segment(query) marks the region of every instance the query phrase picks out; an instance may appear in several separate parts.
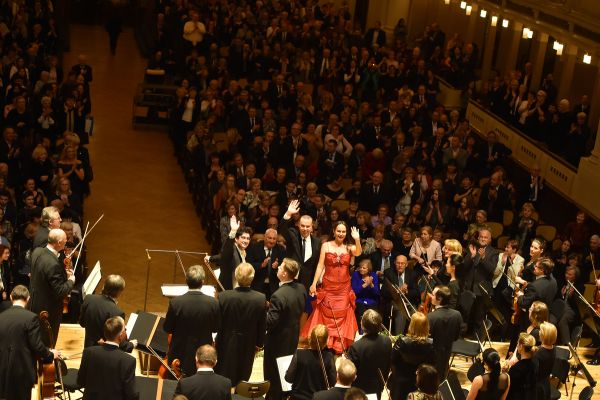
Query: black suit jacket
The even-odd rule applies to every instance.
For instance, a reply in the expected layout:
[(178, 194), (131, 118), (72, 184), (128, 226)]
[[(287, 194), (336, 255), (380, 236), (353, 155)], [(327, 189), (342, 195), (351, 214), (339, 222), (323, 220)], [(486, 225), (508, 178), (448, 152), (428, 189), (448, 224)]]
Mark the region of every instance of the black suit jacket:
[(462, 317), (459, 311), (445, 307), (440, 307), (427, 315), (430, 327), (430, 334), (433, 340), (433, 346), (435, 351), (436, 365), (440, 378), (445, 377), (451, 352), (453, 342), (459, 338), (462, 322)]
[(362, 336), (364, 337), (353, 343), (348, 350), (348, 357), (355, 365), (357, 369), (357, 377), (352, 385), (361, 389), (368, 393), (381, 393), (383, 389), (383, 383), (379, 375), (381, 371), (384, 377), (387, 377), (390, 369), (390, 357), (392, 348), (392, 344), (389, 337), (376, 334)]
[(295, 400), (310, 400), (315, 392), (326, 389), (327, 387), (324, 376), (320, 356), (322, 358), (329, 385), (333, 385), (336, 380), (336, 371), (333, 352), (327, 350), (323, 351), (321, 356), (315, 350), (309, 349), (298, 349), (294, 355), (285, 376), (286, 381), (292, 384), (291, 397)]
[(368, 211), (372, 214), (376, 214), (378, 209), (379, 205), (383, 203), (391, 206), (389, 203), (391, 199), (389, 191), (384, 184), (379, 185), (379, 188), (377, 196), (374, 192), (374, 188), (372, 183), (364, 185), (361, 189), (359, 203), (360, 209)]
[[(98, 294), (93, 294), (85, 297), (84, 301), (82, 305), (79, 320), (80, 325), (85, 328), (85, 334), (84, 347), (97, 345), (100, 339), (104, 339), (103, 330), (104, 325), (107, 319), (117, 316), (125, 319), (125, 314), (117, 305), (113, 299), (107, 296)], [(125, 351), (130, 352), (133, 350), (133, 344), (128, 341), (124, 341), (120, 344), (120, 348)]]
[(31, 273), (30, 290), (31, 294), (30, 307), (31, 311), (37, 314), (44, 310), (49, 312), (49, 318), (54, 335), (55, 340), (62, 317), (63, 300), (71, 291), (74, 285), (72, 281), (68, 280), (64, 266), (60, 265), (57, 257), (46, 247), (39, 247), (34, 250), (31, 257)]
[(216, 262), (220, 267), (220, 271), (219, 280), (225, 290), (233, 289), (233, 274), (236, 268), (241, 262), (241, 256), (235, 244), (235, 240), (231, 238), (227, 238), (222, 248), (221, 253), (210, 257), (210, 262)]
[[(268, 264), (265, 268), (260, 268), (267, 255), (265, 251), (264, 241), (259, 241), (250, 245), (247, 251), (247, 261), (254, 267), (255, 275), (251, 285), (252, 289), (262, 292), (264, 289), (264, 282), (265, 278), (269, 277), (269, 293), (272, 293), (276, 291), (279, 285), (279, 280), (277, 277), (277, 268), (269, 268)], [(271, 257), (270, 264), (272, 265), (277, 261), (277, 265), (281, 265), (286, 251), (284, 247), (278, 244), (276, 244), (271, 251)]]
[(523, 309), (528, 310), (532, 303), (539, 300), (545, 303), (549, 308), (552, 303), (557, 293), (557, 284), (555, 278), (551, 275), (540, 277), (527, 285), (522, 296), (519, 297), (517, 301), (520, 308)]
[[(408, 287), (408, 291), (405, 296), (415, 305), (419, 303), (420, 299), (417, 281), (417, 275), (413, 269), (406, 268), (404, 274), (404, 282)], [(399, 276), (394, 266), (392, 266), (384, 272), (382, 291), (382, 297), (390, 302), (393, 297), (384, 281), (388, 281), (396, 286), (399, 286)]]
[(0, 314), (0, 398), (10, 398), (18, 388), (31, 388), (36, 381), (36, 358), (43, 358), (46, 363), (52, 360), (53, 354), (42, 344), (39, 319), (37, 315), (19, 306), (14, 306)]
[[(383, 266), (382, 265), (383, 257), (381, 251), (376, 251), (371, 255), (370, 259), (372, 264), (373, 272), (382, 271)], [(395, 260), (398, 254), (395, 250), (392, 250), (389, 261), (390, 269), (394, 269), (394, 266)]]
[(48, 227), (40, 226), (34, 237), (33, 244), (33, 248), (42, 247), (46, 247), (48, 240), (49, 231), (50, 229)]
[(198, 371), (195, 375), (180, 379), (175, 390), (175, 394), (180, 394), (184, 395), (191, 400), (231, 400), (231, 382), (229, 379), (210, 371)]
[(343, 400), (346, 392), (347, 392), (348, 388), (337, 387), (333, 387), (330, 389), (317, 392), (313, 395), (313, 400)]
[(101, 346), (94, 346), (86, 348), (84, 350), (77, 379), (77, 383), (85, 389), (83, 398), (86, 400), (102, 400), (107, 399), (122, 400), (137, 399), (139, 395), (136, 389), (135, 380), (135, 374), (136, 362), (135, 358), (127, 354), (114, 345), (106, 344)]
[(246, 287), (239, 287), (233, 290), (229, 290), (219, 293), (219, 305), (221, 316), (221, 325), (216, 340), (216, 347), (219, 360), (215, 369), (217, 373), (230, 379), (235, 386), (240, 380), (249, 380), (252, 369), (256, 347), (262, 347), (264, 343), (266, 318), (266, 300), (265, 295)]
[(179, 359), (184, 373), (190, 376), (196, 369), (195, 358), (196, 350), (202, 345), (213, 343), (212, 333), (218, 331), (220, 326), (220, 318), (219, 305), (217, 300), (198, 291), (190, 291), (185, 294), (171, 300), (169, 306), (164, 324), (164, 331), (172, 334), (171, 343), (169, 347), (168, 358), (170, 362), (175, 359)]
[(292, 219), (287, 220), (282, 219), (279, 226), (279, 231), (283, 236), (286, 242), (286, 256), (295, 260), (299, 263), (300, 269), (298, 279), (305, 287), (308, 290), (313, 281), (316, 268), (320, 255), (321, 245), (321, 240), (315, 236), (311, 234), (311, 240), (312, 256), (305, 261), (303, 260), (302, 247), (302, 240), (300, 234), (292, 225)]
[(485, 254), (483, 258), (480, 257), (479, 253), (476, 253), (475, 257), (471, 257), (470, 251), (466, 255), (464, 265), (464, 273), (460, 274), (465, 283), (465, 289), (472, 291), (477, 295), (481, 295), (480, 284), (485, 288), (488, 293), (491, 293), (491, 284), (494, 271), (497, 265), (499, 252), (490, 245), (485, 248)]

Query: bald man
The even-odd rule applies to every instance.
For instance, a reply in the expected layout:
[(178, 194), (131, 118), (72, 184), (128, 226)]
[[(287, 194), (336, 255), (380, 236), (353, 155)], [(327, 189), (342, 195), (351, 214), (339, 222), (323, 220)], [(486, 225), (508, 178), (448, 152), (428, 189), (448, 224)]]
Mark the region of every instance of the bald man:
[(72, 270), (66, 270), (64, 266), (59, 263), (59, 254), (64, 248), (67, 240), (65, 232), (60, 229), (50, 229), (48, 236), (48, 244), (44, 247), (37, 248), (33, 251), (31, 259), (31, 281), (30, 285), (31, 297), (30, 308), (32, 312), (38, 314), (42, 311), (48, 311), (50, 324), (52, 329), (52, 338), (44, 336), (45, 344), (50, 347), (54, 347), (62, 318), (63, 301), (70, 293), (73, 288), (75, 281), (75, 277)]
[(249, 246), (248, 253), (247, 262), (253, 266), (254, 270), (254, 278), (252, 281), (251, 288), (257, 291), (264, 293), (268, 300), (271, 294), (279, 287), (279, 280), (277, 277), (277, 268), (285, 256), (286, 251), (284, 247), (277, 243), (278, 233), (276, 229), (270, 228), (265, 231), (263, 240), (253, 243)]

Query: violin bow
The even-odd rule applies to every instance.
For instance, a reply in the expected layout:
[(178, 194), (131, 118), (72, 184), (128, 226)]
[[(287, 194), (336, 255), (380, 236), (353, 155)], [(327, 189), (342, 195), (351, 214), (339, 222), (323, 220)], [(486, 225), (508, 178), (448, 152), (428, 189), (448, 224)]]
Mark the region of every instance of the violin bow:
[(317, 347), (317, 351), (319, 355), (320, 362), (324, 380), (327, 390), (329, 390), (331, 386), (328, 378), (324, 362), (321, 346), (319, 342), (318, 338), (316, 338), (317, 344), (316, 342)]
[(386, 380), (382, 372), (381, 368), (378, 368), (378, 370), (380, 378), (381, 379), (385, 389), (388, 396), (388, 399), (392, 399), (390, 391), (387, 385), (388, 385), (389, 375), (387, 380)]
[[(87, 226), (89, 226), (89, 220), (87, 225), (86, 226), (86, 230), (80, 242), (71, 252), (69, 256), (65, 256), (70, 259), (74, 253), (78, 250), (78, 247), (82, 247), (84, 242), (87, 237), (96, 226), (102, 219), (103, 219), (104, 215), (103, 213), (92, 226), (88, 229)], [(73, 273), (75, 273), (77, 265), (77, 261), (79, 260), (79, 256), (76, 261), (76, 263), (73, 270)]]
[(342, 337), (337, 320), (333, 309), (328, 299), (327, 304), (327, 305), (330, 310), (332, 314), (332, 318), (333, 318), (341, 345), (342, 349), (342, 353), (346, 355), (347, 353), (344, 343), (343, 337)]

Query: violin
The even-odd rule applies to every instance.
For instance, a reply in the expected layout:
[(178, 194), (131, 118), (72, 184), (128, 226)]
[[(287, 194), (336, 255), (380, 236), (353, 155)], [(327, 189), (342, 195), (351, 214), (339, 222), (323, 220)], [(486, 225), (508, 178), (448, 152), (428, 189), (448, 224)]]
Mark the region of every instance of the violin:
[[(64, 314), (68, 314), (69, 312), (70, 294), (63, 299), (63, 308), (62, 313)], [(63, 263), (65, 270), (72, 270), (72, 261), (71, 257), (65, 254), (66, 255), (63, 261)]]
[(595, 291), (594, 294), (594, 300), (592, 304), (596, 311), (600, 313), (600, 289), (597, 284), (598, 278), (595, 268), (594, 256), (592, 252), (590, 252), (590, 261), (591, 261), (594, 278)]

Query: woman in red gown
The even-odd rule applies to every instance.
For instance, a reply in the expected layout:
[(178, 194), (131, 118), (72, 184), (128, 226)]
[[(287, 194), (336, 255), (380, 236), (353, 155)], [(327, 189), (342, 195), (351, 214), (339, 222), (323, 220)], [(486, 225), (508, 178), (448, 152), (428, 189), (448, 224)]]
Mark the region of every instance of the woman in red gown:
[[(355, 295), (351, 287), (351, 277), (349, 269), (352, 256), (359, 256), (362, 252), (359, 232), (356, 227), (352, 227), (351, 234), (355, 244), (349, 244), (346, 239), (347, 235), (347, 225), (342, 220), (333, 226), (333, 240), (324, 243), (321, 247), (320, 258), (316, 270), (314, 279), (309, 291), (311, 296), (317, 296), (313, 304), (313, 312), (304, 326), (301, 333), (301, 337), (307, 337), (310, 331), (318, 324), (325, 324), (328, 328), (329, 336), (327, 346), (333, 349), (339, 354), (352, 344), (358, 328), (354, 312), (355, 306)], [(322, 284), (317, 291), (317, 284), (322, 274)]]

